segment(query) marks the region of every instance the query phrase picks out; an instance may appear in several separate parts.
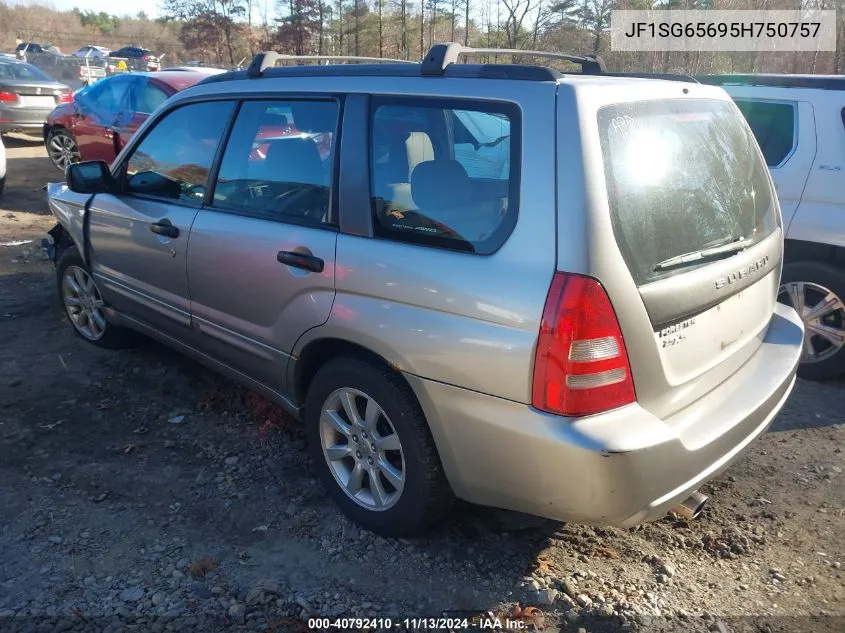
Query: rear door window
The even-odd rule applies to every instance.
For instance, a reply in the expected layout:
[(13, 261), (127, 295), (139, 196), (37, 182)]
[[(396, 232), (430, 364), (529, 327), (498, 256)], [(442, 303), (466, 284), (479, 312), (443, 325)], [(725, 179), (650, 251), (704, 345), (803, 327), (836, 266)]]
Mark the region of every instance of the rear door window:
[(760, 147), (768, 166), (775, 168), (784, 164), (795, 149), (796, 141), (796, 128), (797, 110), (795, 104), (787, 102), (735, 99), (736, 104), (745, 117)]
[(299, 224), (322, 226), (335, 223), (330, 214), (332, 177), (334, 169), (334, 144), (339, 118), (339, 102), (332, 100), (299, 100), (295, 101), (248, 101), (242, 105), (225, 149), (214, 192), (213, 205), (218, 208), (264, 219)]
[(137, 76), (131, 87), (129, 94), (129, 109), (134, 112), (149, 114), (155, 111), (158, 107), (168, 99), (168, 95), (159, 87), (154, 84), (146, 76)]
[[(731, 103), (714, 100), (669, 100), (618, 104), (599, 109), (598, 119), (610, 210), (615, 238), (634, 280), (640, 285), (685, 272), (709, 263), (719, 255), (695, 260), (695, 253), (734, 242), (752, 245), (773, 232), (778, 224), (770, 177), (757, 151), (753, 136)], [(671, 263), (674, 258), (693, 253), (690, 261)]]

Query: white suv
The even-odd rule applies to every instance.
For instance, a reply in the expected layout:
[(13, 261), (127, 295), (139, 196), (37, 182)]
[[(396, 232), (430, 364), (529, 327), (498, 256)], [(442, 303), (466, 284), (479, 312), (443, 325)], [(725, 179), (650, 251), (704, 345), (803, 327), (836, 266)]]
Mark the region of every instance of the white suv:
[(813, 75), (758, 75), (717, 75), (698, 78), (701, 82), (720, 85), (729, 93), (745, 116), (757, 139), (776, 186), (786, 231), (785, 264), (783, 270), (780, 300), (793, 306), (803, 318), (806, 334), (799, 375), (813, 379), (833, 378), (845, 372), (845, 77)]

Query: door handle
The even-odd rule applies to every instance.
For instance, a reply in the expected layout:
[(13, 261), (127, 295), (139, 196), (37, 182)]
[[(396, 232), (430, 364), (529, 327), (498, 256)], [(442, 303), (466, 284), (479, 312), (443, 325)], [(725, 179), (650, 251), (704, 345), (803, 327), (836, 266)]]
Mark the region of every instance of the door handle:
[(319, 273), (323, 272), (324, 266), (324, 260), (312, 255), (288, 251), (279, 251), (277, 254), (277, 261), (281, 263), (292, 267), (304, 269), (313, 272)]
[(166, 237), (173, 238), (178, 237), (180, 233), (178, 228), (171, 223), (168, 219), (163, 219), (155, 223), (152, 223), (149, 228), (152, 232)]

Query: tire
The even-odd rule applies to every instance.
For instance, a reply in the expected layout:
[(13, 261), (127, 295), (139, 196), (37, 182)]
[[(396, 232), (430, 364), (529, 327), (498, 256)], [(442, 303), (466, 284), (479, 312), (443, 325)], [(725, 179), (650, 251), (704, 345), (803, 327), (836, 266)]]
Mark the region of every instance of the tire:
[(64, 171), (70, 162), (78, 162), (81, 158), (81, 154), (74, 138), (65, 128), (54, 128), (49, 132), (45, 144), (48, 155), (52, 163), (59, 169)]
[[(796, 300), (800, 305), (796, 309), (804, 322), (805, 330), (805, 349), (798, 371), (799, 376), (812, 380), (824, 380), (836, 378), (845, 372), (845, 271), (827, 263), (811, 261), (801, 261), (784, 265), (778, 300), (795, 308)], [(813, 308), (821, 309), (827, 303), (821, 317), (813, 315)], [(825, 336), (819, 335), (818, 331), (823, 331)], [(837, 340), (837, 333), (842, 338)]]
[[(101, 348), (114, 349), (126, 346), (130, 339), (129, 332), (108, 322), (102, 309), (104, 303), (88, 268), (80, 256), (76, 247), (72, 246), (66, 249), (60, 256), (57, 263), (57, 292), (60, 303), (76, 334), (88, 342)], [(73, 281), (78, 289), (74, 289), (69, 280)], [(86, 288), (86, 292), (80, 294), (79, 290)], [(90, 285), (83, 280), (90, 280)], [(79, 312), (86, 312), (82, 317)], [(77, 300), (70, 304), (72, 298)], [(94, 315), (95, 311), (99, 316)]]
[[(319, 476), (335, 502), (346, 516), (372, 532), (389, 537), (409, 536), (423, 533), (450, 509), (453, 499), (431, 433), (420, 406), (409, 386), (391, 370), (362, 359), (345, 357), (333, 360), (321, 367), (312, 380), (307, 394), (304, 417), (309, 451)], [(343, 403), (343, 394), (353, 394), (360, 419), (364, 422), (368, 409), (368, 399), (376, 403), (381, 412), (376, 423), (366, 427), (351, 425)], [(367, 473), (360, 477), (360, 490), (354, 497), (342, 483), (344, 471), (349, 473), (348, 482), (357, 464)], [(348, 433), (341, 433), (328, 421), (334, 416), (323, 412), (336, 408), (334, 412), (345, 423)], [(346, 450), (349, 456), (331, 461), (324, 447), (335, 447), (335, 453)], [(375, 490), (380, 488), (383, 504), (377, 509)], [(402, 477), (401, 488), (393, 486), (398, 471)], [(375, 472), (379, 484), (374, 484), (369, 472)]]

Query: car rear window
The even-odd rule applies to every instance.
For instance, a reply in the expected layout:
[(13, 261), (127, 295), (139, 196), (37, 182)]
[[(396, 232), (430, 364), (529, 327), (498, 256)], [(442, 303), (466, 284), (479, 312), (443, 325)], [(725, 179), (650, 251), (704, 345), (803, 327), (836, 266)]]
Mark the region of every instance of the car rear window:
[(620, 104), (602, 107), (597, 114), (613, 229), (617, 243), (636, 283), (640, 285), (685, 272), (712, 262), (708, 258), (678, 266), (660, 266), (672, 258), (736, 240), (753, 244), (772, 233), (779, 224), (770, 178), (758, 150), (753, 136), (733, 103), (714, 100), (668, 100)]
[(56, 81), (36, 67), (29, 64), (18, 62), (0, 62), (0, 79), (21, 80), (29, 80), (45, 82), (53, 82)]

